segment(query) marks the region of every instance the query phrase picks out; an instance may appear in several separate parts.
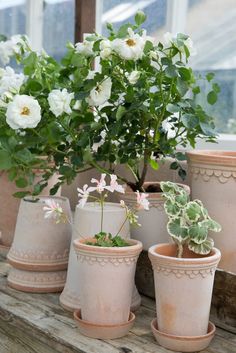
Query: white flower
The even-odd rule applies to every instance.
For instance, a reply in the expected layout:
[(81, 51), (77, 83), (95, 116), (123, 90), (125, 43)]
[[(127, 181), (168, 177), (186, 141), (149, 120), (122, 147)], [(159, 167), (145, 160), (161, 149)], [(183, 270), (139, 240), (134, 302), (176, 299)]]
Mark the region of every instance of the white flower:
[[(183, 46), (178, 45), (177, 41), (178, 35), (177, 37), (173, 36), (174, 35), (169, 32), (166, 32), (164, 35), (164, 41), (165, 47), (169, 47), (174, 43), (184, 55), (185, 53), (184, 46), (182, 45)], [(191, 38), (189, 37), (183, 41), (183, 43), (187, 48), (190, 54), (190, 56), (193, 56), (197, 54), (197, 52), (193, 45), (193, 42)]]
[(92, 146), (92, 150), (95, 152), (97, 152), (99, 147), (103, 145), (105, 141), (105, 138), (107, 134), (106, 130), (102, 130), (104, 131), (101, 131), (100, 136), (101, 136), (101, 140), (98, 142), (93, 144)]
[(133, 70), (135, 71), (133, 71), (129, 74), (127, 74), (127, 78), (130, 83), (131, 84), (133, 85), (137, 83), (138, 79), (140, 78), (141, 72), (139, 71)]
[(110, 186), (106, 186), (105, 188), (109, 191), (112, 192), (116, 191), (120, 193), (125, 193), (124, 187), (123, 186), (118, 184), (117, 180), (117, 176), (113, 174), (111, 175), (110, 176), (111, 180), (110, 182)]
[(111, 95), (111, 91), (112, 83), (111, 78), (107, 77), (102, 82), (97, 84), (97, 86), (90, 91), (90, 95), (88, 99), (88, 103), (92, 106), (99, 106), (105, 103), (109, 99)]
[(91, 56), (95, 53), (93, 53), (93, 48), (94, 42), (92, 41), (83, 40), (85, 41), (81, 42), (75, 44), (76, 52), (81, 54), (87, 57)]
[(81, 100), (76, 100), (75, 104), (73, 105), (73, 109), (76, 110), (80, 110), (81, 108), (82, 103)]
[(59, 203), (52, 199), (46, 199), (45, 202), (46, 206), (42, 207), (45, 212), (44, 218), (46, 219), (50, 219), (51, 218), (56, 220), (56, 223), (58, 223), (64, 219), (65, 215), (62, 208)]
[(122, 208), (126, 208), (126, 204), (125, 204), (124, 200), (120, 200), (120, 205)]
[(112, 50), (111, 43), (109, 40), (102, 40), (100, 43), (100, 55), (102, 59), (106, 59), (107, 58), (112, 54)]
[(31, 96), (25, 95), (16, 95), (13, 99), (13, 101), (8, 104), (6, 114), (6, 121), (11, 128), (15, 130), (19, 129), (19, 128), (23, 129), (28, 128), (33, 128), (37, 126), (41, 119), (41, 108), (37, 100)]
[(91, 191), (95, 191), (95, 189), (98, 193), (102, 193), (105, 189), (106, 185), (106, 181), (105, 180), (106, 175), (104, 172), (102, 175), (101, 173), (101, 177), (100, 180), (98, 180), (94, 178), (91, 179), (91, 183), (95, 183), (97, 184), (96, 187), (91, 187), (90, 189)]
[(29, 45), (28, 42), (27, 37), (25, 36), (17, 35), (13, 35), (9, 40), (0, 42), (0, 59), (2, 63), (4, 66), (9, 63), (11, 56), (13, 56), (16, 52), (16, 54), (20, 53), (21, 49), (26, 50), (27, 45)]
[(193, 42), (191, 38), (189, 37), (187, 37), (189, 38), (184, 41), (184, 45), (187, 47), (189, 52), (191, 56), (195, 56), (197, 54), (197, 50), (196, 49), (193, 45)]
[(138, 35), (140, 34), (135, 34), (131, 28), (128, 28), (128, 32), (129, 36), (128, 37), (124, 39), (120, 39), (118, 38), (113, 41), (112, 42), (112, 49), (122, 58), (126, 60), (137, 60), (142, 58), (143, 54), (144, 47), (146, 42), (146, 35), (142, 36)]
[(67, 89), (64, 88), (63, 90), (55, 89), (50, 92), (48, 98), (48, 102), (51, 110), (53, 114), (57, 117), (64, 113), (70, 114), (72, 111), (70, 107), (71, 100), (74, 98), (74, 93), (68, 93)]
[(18, 93), (25, 79), (25, 76), (21, 73), (19, 74), (15, 73), (15, 71), (10, 67), (8, 66), (4, 69), (0, 69), (0, 95), (1, 95), (6, 92), (9, 92)]
[(149, 210), (149, 202), (147, 198), (148, 198), (149, 194), (143, 193), (139, 193), (139, 191), (136, 191), (137, 198), (137, 202), (138, 208), (139, 209)]
[(87, 79), (94, 79), (95, 75), (98, 71), (93, 70), (89, 70), (89, 72), (86, 78)]
[(77, 188), (78, 193), (78, 197), (82, 199), (79, 201), (79, 205), (83, 208), (85, 205), (89, 196), (90, 191), (93, 191), (93, 188), (89, 188), (87, 184), (85, 184), (81, 190), (81, 188)]

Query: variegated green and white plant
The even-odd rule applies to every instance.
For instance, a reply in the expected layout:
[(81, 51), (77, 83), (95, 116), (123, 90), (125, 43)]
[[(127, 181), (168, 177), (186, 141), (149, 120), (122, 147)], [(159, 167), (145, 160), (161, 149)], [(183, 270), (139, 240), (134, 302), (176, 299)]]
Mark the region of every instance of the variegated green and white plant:
[(164, 205), (165, 211), (169, 219), (167, 226), (168, 232), (178, 247), (177, 253), (177, 257), (182, 257), (184, 246), (186, 246), (196, 254), (205, 255), (209, 254), (214, 245), (213, 239), (208, 236), (210, 230), (211, 231), (217, 232), (221, 231), (221, 226), (209, 216), (208, 211), (200, 200), (196, 200), (190, 201), (188, 193), (176, 184), (171, 182), (162, 182), (161, 187), (165, 200), (166, 200)]

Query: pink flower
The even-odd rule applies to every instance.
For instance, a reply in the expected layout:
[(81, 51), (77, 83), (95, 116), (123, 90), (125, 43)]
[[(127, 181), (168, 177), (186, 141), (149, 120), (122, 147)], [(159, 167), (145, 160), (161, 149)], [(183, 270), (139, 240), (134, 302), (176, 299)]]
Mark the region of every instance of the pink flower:
[(85, 205), (89, 196), (89, 193), (95, 189), (87, 186), (89, 185), (85, 184), (83, 187), (83, 189), (77, 188), (78, 193), (78, 197), (82, 199), (80, 200), (79, 201), (79, 205), (83, 208)]
[(105, 188), (111, 192), (117, 191), (117, 192), (121, 193), (125, 193), (125, 191), (122, 185), (119, 185), (117, 182), (117, 176), (113, 174), (111, 175), (110, 176), (111, 180), (110, 182), (110, 186), (106, 186)]
[(101, 194), (105, 189), (106, 185), (105, 179), (106, 175), (104, 172), (102, 175), (101, 173), (101, 177), (100, 180), (98, 180), (94, 178), (91, 179), (91, 183), (95, 183), (98, 185), (95, 187), (91, 187), (90, 189), (91, 191), (95, 191), (95, 190), (99, 193)]
[(149, 194), (143, 193), (138, 192), (140, 191), (136, 191), (137, 197), (137, 201), (138, 209), (140, 210), (144, 209), (145, 210), (149, 210), (149, 202), (147, 198), (148, 198)]
[(46, 206), (43, 207), (43, 209), (45, 212), (44, 218), (47, 219), (53, 218), (51, 219), (56, 219), (56, 222), (59, 223), (61, 218), (64, 214), (63, 210), (59, 203), (52, 199), (46, 199), (45, 202)]

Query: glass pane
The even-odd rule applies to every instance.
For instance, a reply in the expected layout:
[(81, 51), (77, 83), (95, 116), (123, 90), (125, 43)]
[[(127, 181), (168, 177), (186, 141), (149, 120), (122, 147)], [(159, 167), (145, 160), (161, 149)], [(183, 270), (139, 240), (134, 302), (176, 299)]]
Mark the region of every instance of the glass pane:
[[(198, 1), (194, 0), (189, 0), (189, 5), (187, 19), (186, 33), (190, 35), (193, 40), (198, 52), (197, 56), (192, 58), (192, 62), (194, 69), (204, 74), (206, 72), (215, 72), (215, 77), (217, 82), (221, 88), (221, 92), (217, 103), (208, 110), (216, 117), (216, 123), (218, 132), (225, 133), (236, 133), (236, 34), (236, 13), (235, 0), (202, 0)], [(207, 86), (205, 88), (207, 93)]]
[(147, 16), (147, 19), (144, 26), (147, 30), (148, 34), (160, 39), (162, 35), (166, 30), (165, 26), (166, 22), (167, 0), (144, 0), (140, 1), (134, 0), (126, 1), (128, 0), (113, 0), (109, 1), (103, 0), (102, 26), (102, 30), (103, 34), (107, 33), (106, 27), (106, 23), (112, 23), (115, 29), (119, 28), (123, 24), (129, 22), (133, 22), (134, 15), (139, 9), (144, 11)]
[(68, 41), (73, 42), (74, 40), (74, 28), (75, 6), (75, 0), (46, 0), (44, 6), (43, 32), (43, 46), (46, 51), (56, 59), (60, 59), (64, 54), (66, 50), (65, 49), (66, 44)]
[(25, 34), (26, 30), (26, 1), (22, 0), (0, 0), (0, 34), (2, 34), (8, 37), (9, 37), (15, 34)]

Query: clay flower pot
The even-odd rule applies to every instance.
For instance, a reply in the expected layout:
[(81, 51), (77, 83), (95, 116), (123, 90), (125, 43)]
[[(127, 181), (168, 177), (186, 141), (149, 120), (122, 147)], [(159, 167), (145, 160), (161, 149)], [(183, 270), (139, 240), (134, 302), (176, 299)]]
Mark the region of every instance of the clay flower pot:
[[(78, 269), (80, 278), (83, 284), (81, 287), (81, 317), (83, 321), (98, 325), (98, 330), (105, 326), (117, 326), (117, 333), (119, 326), (129, 322), (130, 315), (130, 310), (136, 264), (139, 255), (142, 249), (141, 242), (134, 240), (129, 240), (130, 246), (122, 247), (99, 247), (86, 244), (86, 241), (93, 241), (93, 239), (78, 239), (73, 242), (79, 265)], [(89, 332), (86, 334), (89, 336)]]
[[(70, 250), (67, 277), (65, 288), (60, 296), (60, 302), (63, 307), (69, 311), (73, 311), (80, 308), (80, 289), (83, 284), (82, 280), (79, 278), (77, 257), (73, 245), (73, 241), (78, 238), (81, 238), (83, 234), (86, 234), (92, 236), (100, 231), (101, 213), (101, 207), (97, 204), (89, 201), (83, 208), (77, 205), (75, 212), (71, 246)], [(106, 231), (115, 235), (125, 220), (126, 216), (125, 208), (121, 208), (119, 204), (106, 202), (104, 206), (103, 224)], [(135, 286), (134, 287), (132, 299), (131, 311), (135, 311), (141, 304), (141, 298)], [(130, 229), (129, 222), (126, 221), (120, 233), (121, 238), (130, 239)]]
[(236, 243), (235, 239), (236, 225), (236, 219), (235, 215), (236, 205), (236, 152), (218, 151), (197, 151), (187, 152), (188, 158), (191, 190), (193, 198), (201, 199), (208, 210), (211, 217), (216, 219), (222, 225), (222, 231), (220, 235), (216, 234), (210, 235), (214, 240), (216, 247), (220, 248), (222, 253), (222, 258), (218, 267), (230, 272), (236, 273)]
[[(32, 202), (32, 197), (21, 200), (19, 211), (17, 218), (16, 228), (13, 243), (7, 256), (8, 260), (13, 267), (19, 269), (31, 271), (53, 271), (64, 270), (67, 268), (71, 235), (71, 225), (67, 223), (63, 223), (55, 224), (55, 219), (44, 219), (45, 213), (43, 209), (45, 204), (44, 201), (49, 198), (45, 196), (40, 196), (38, 202)], [(63, 197), (50, 197), (60, 204), (65, 213), (71, 218), (69, 200)]]
[[(149, 250), (149, 257), (151, 261), (154, 273), (157, 319), (157, 326), (155, 329), (159, 331), (159, 336), (167, 335), (171, 336), (171, 346), (165, 347), (174, 350), (178, 350), (178, 336), (183, 337), (193, 338), (198, 336), (198, 342), (202, 338), (204, 342), (208, 342), (206, 338), (208, 331), (210, 309), (215, 270), (220, 260), (221, 255), (219, 250), (214, 247), (210, 255), (206, 256), (197, 255), (186, 249), (182, 258), (176, 258), (176, 244), (160, 244), (152, 246)], [(196, 347), (192, 344), (189, 351), (197, 351)], [(164, 345), (162, 340), (158, 340), (159, 343)]]
[[(16, 187), (14, 182), (10, 182), (6, 172), (0, 172), (0, 204), (5, 206), (0, 208), (0, 233), (1, 231), (0, 240), (0, 249), (4, 247), (7, 253), (11, 245), (14, 237), (16, 221), (20, 203), (20, 199), (14, 197), (13, 194), (20, 190)], [(54, 174), (48, 181), (48, 186), (44, 189), (41, 195), (49, 195), (49, 191), (57, 181), (58, 175)], [(40, 175), (36, 178), (36, 182), (40, 180)], [(60, 189), (57, 194), (59, 197), (60, 193)]]
[[(149, 196), (148, 198), (149, 202), (149, 211), (142, 210), (137, 213), (139, 219), (138, 221), (141, 225), (141, 227), (135, 227), (131, 228), (131, 238), (141, 241), (143, 245), (144, 250), (148, 250), (151, 246), (157, 243), (169, 242), (169, 236), (166, 227), (168, 219), (166, 214), (164, 210), (164, 203), (165, 201), (162, 195), (162, 191), (158, 192), (148, 192)], [(136, 194), (128, 187), (124, 195), (119, 195), (120, 198), (124, 200), (127, 206), (131, 207), (135, 207), (136, 203)], [(159, 187), (160, 183), (158, 182), (148, 182), (144, 183), (144, 188), (146, 188), (150, 185), (154, 185)], [(188, 186), (183, 184), (177, 184), (185, 188), (190, 194), (190, 190)]]

